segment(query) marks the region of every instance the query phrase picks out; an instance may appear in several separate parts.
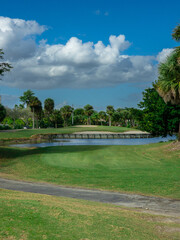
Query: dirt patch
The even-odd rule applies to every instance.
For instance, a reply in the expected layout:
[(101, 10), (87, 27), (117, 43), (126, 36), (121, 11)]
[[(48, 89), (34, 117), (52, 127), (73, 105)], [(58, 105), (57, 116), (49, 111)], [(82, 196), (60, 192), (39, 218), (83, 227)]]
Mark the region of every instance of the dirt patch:
[(180, 150), (180, 141), (175, 141), (168, 145), (169, 147), (169, 149), (167, 150), (172, 151)]

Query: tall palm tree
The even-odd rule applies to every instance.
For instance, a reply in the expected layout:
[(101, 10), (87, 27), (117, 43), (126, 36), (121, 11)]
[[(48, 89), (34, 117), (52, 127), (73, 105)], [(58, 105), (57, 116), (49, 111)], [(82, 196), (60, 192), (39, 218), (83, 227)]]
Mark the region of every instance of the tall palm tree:
[[(180, 58), (180, 54), (179, 47), (172, 52), (172, 54), (162, 63), (160, 63), (158, 70), (159, 70), (159, 74), (158, 79), (155, 83), (154, 86), (157, 91), (162, 98), (163, 98), (166, 103), (170, 102), (175, 105), (180, 105)], [(180, 37), (180, 26), (178, 25), (175, 29), (173, 34), (172, 35), (173, 37), (179, 41)], [(178, 139), (180, 142), (180, 120), (179, 123), (179, 130)]]
[(103, 121), (105, 122), (107, 117), (106, 112), (102, 111), (99, 112), (99, 117), (101, 122), (101, 126)]
[(71, 106), (67, 105), (63, 106), (60, 110), (62, 117), (64, 121), (64, 126), (66, 127), (68, 124), (68, 119), (69, 119), (71, 115), (73, 110)]
[[(37, 97), (33, 96), (31, 99), (30, 104), (31, 111), (33, 112), (33, 130), (35, 126), (35, 116), (36, 114), (36, 123), (37, 123), (37, 121), (38, 115), (42, 110), (42, 106), (41, 102)], [(37, 128), (39, 126), (36, 126)], [(37, 125), (39, 124), (37, 124), (36, 124)]]
[(106, 107), (106, 111), (109, 117), (109, 126), (111, 126), (111, 122), (112, 116), (114, 112), (115, 111), (113, 106), (110, 105)]
[(91, 125), (91, 117), (90, 119), (91, 116), (94, 112), (93, 106), (92, 106), (88, 104), (84, 106), (84, 112), (87, 117), (88, 117), (88, 121), (87, 124), (90, 125)]

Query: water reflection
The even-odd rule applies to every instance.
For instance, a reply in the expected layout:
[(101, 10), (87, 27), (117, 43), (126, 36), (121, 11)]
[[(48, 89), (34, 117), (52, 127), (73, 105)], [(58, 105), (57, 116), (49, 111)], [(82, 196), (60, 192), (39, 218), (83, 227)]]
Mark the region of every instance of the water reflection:
[(176, 138), (176, 136), (168, 136), (164, 138), (163, 137), (147, 138), (127, 139), (54, 139), (54, 141), (52, 142), (35, 143), (25, 144), (14, 144), (9, 146), (14, 147), (18, 147), (23, 148), (28, 147), (26, 148), (33, 147), (43, 147), (62, 146), (82, 145), (143, 145), (152, 143), (165, 142), (171, 140), (175, 140)]

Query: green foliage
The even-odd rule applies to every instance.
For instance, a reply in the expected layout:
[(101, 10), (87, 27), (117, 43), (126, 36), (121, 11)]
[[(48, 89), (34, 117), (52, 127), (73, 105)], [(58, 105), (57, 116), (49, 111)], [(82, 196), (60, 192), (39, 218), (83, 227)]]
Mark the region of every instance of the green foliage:
[(63, 106), (60, 110), (62, 117), (64, 121), (64, 126), (68, 126), (68, 121), (71, 116), (73, 109), (71, 106), (67, 105)]
[(10, 130), (12, 128), (8, 125), (0, 125), (0, 130)]
[[(0, 76), (4, 76), (4, 74), (5, 72), (9, 72), (12, 67), (9, 63), (5, 62), (0, 62)], [(0, 60), (3, 60), (3, 57), (4, 53), (2, 49), (0, 49)]]
[(94, 112), (91, 116), (91, 123), (95, 125), (98, 125), (99, 123), (100, 117), (99, 119), (99, 114), (96, 112)]
[(152, 88), (146, 89), (143, 93), (143, 101), (141, 101), (138, 105), (143, 110), (139, 111), (141, 110), (136, 111), (136, 119), (137, 119), (139, 123), (139, 127), (144, 130), (150, 132), (154, 135), (160, 135), (165, 136), (168, 134), (172, 134), (178, 130), (178, 119), (180, 119), (180, 106), (174, 106), (170, 103), (166, 104), (153, 87)]
[(4, 119), (6, 115), (6, 111), (5, 107), (1, 104), (0, 105), (0, 122)]
[(174, 40), (179, 41), (180, 41), (180, 24), (178, 24), (173, 31), (172, 36)]
[(168, 57), (167, 58), (165, 62), (160, 63), (158, 70), (159, 70), (159, 74), (158, 79), (154, 85), (155, 89), (158, 91), (159, 95), (163, 98), (166, 103), (169, 102), (173, 103), (171, 104), (176, 104), (180, 105), (180, 66), (178, 63), (177, 58), (178, 60), (178, 55), (177, 51), (173, 51), (173, 53)]
[(114, 112), (115, 111), (113, 106), (110, 105), (106, 107), (106, 111), (109, 117), (109, 126), (111, 126), (111, 119)]
[(99, 119), (101, 123), (102, 126), (103, 124), (106, 125), (107, 120), (107, 116), (105, 111), (101, 111), (97, 114), (99, 114)]
[(85, 114), (88, 118), (87, 124), (90, 125), (91, 125), (91, 119), (90, 118), (91, 116), (94, 112), (93, 106), (92, 106), (88, 104), (84, 106), (84, 112)]
[(50, 119), (53, 123), (55, 127), (56, 128), (64, 126), (63, 125), (63, 118), (62, 118), (60, 110), (56, 110), (58, 109), (54, 110), (52, 114), (51, 115)]
[(49, 115), (53, 113), (54, 107), (54, 100), (50, 98), (47, 98), (44, 102), (44, 106), (45, 112)]
[(25, 127), (26, 124), (25, 123), (22, 119), (16, 119), (14, 123), (14, 129), (23, 129), (21, 128)]
[(30, 102), (32, 101), (34, 94), (35, 93), (30, 90), (28, 90), (22, 94), (24, 95), (22, 96), (20, 96), (20, 100), (22, 103), (28, 105), (26, 106), (30, 106)]
[(6, 116), (2, 122), (4, 124), (6, 124), (12, 127), (13, 127), (13, 122), (14, 122), (12, 118), (8, 116), (7, 117)]

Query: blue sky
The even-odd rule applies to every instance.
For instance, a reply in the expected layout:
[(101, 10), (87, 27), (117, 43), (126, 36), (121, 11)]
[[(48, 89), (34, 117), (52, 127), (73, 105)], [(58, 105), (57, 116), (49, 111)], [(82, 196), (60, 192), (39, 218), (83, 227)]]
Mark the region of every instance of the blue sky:
[[(152, 82), (157, 78), (157, 63), (164, 58), (177, 44), (171, 37), (172, 30), (180, 21), (180, 2), (175, 0), (169, 1), (137, 1), (129, 0), (124, 1), (110, 0), (63, 1), (53, 0), (49, 1), (19, 0), (14, 1), (7, 0), (1, 3), (0, 16), (4, 18), (0, 18), (0, 48), (4, 49), (6, 59), (12, 62), (14, 68), (13, 71), (5, 76), (0, 84), (0, 92), (3, 104), (11, 107), (18, 102), (18, 98), (27, 89), (32, 89), (42, 102), (49, 97), (54, 98), (56, 107), (60, 107), (64, 104), (74, 104), (75, 107), (81, 107), (87, 104), (91, 104), (98, 110), (104, 109), (108, 105), (114, 105), (114, 107), (136, 107), (142, 96), (142, 92), (145, 88), (150, 87)], [(21, 20), (17, 29), (16, 22), (12, 19), (17, 19)], [(4, 30), (11, 28), (11, 33)], [(36, 21), (30, 24), (26, 21)], [(96, 45), (101, 40), (102, 44)], [(37, 59), (37, 65), (34, 64)], [(109, 40), (110, 36), (114, 36)]]

